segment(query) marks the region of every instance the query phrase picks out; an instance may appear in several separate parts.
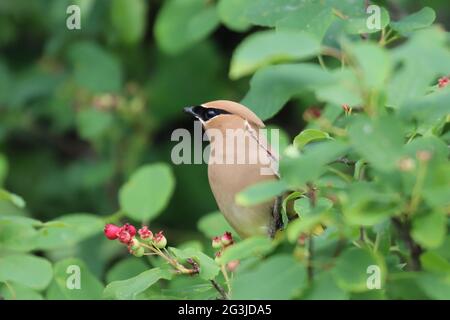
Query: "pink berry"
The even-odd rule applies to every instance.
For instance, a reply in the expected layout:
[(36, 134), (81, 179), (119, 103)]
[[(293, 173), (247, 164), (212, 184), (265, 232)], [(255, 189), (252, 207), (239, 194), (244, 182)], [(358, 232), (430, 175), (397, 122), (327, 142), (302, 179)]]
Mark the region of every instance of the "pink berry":
[(232, 244), (233, 242), (232, 234), (230, 232), (226, 232), (222, 235), (221, 240), (222, 244), (226, 246)]
[(121, 229), (118, 234), (118, 237), (119, 241), (123, 243), (128, 245), (132, 239), (133, 238), (128, 231), (121, 228)]
[(122, 225), (122, 229), (128, 232), (131, 236), (131, 237), (135, 236), (136, 232), (136, 228), (132, 225), (128, 223), (126, 223), (123, 227)]
[(106, 224), (104, 228), (104, 233), (107, 238), (111, 240), (114, 240), (118, 238), (118, 234), (121, 229), (121, 228), (113, 224)]
[(140, 234), (141, 239), (145, 240), (149, 240), (153, 239), (153, 235), (152, 231), (149, 230), (147, 226), (144, 226), (138, 230), (139, 236)]

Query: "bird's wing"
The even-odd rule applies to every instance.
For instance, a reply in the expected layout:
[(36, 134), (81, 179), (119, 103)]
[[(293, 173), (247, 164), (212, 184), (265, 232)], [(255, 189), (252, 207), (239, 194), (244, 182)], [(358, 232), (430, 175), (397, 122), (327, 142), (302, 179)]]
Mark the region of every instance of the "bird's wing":
[(246, 119), (245, 122), (245, 128), (252, 138), (255, 139), (258, 144), (259, 147), (266, 151), (267, 156), (270, 158), (271, 162), (270, 167), (272, 170), (274, 175), (278, 178), (280, 178), (279, 169), (279, 157), (278, 153), (273, 150), (268, 142), (266, 137), (262, 132), (255, 130), (255, 129)]

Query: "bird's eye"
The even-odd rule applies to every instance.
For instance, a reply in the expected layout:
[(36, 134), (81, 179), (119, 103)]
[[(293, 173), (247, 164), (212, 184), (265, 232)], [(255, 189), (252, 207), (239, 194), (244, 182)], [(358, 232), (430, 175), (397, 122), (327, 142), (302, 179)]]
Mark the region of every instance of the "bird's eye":
[(203, 120), (207, 121), (219, 114), (215, 111), (217, 110), (211, 109), (207, 109), (205, 113), (204, 114), (204, 118)]

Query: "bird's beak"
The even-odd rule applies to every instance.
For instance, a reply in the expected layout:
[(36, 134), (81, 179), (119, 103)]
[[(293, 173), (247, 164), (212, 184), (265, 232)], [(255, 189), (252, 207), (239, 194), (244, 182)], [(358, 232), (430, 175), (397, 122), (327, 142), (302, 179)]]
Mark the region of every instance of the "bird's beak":
[(189, 106), (191, 107), (186, 107), (184, 108), (184, 112), (193, 116), (196, 118), (199, 118), (199, 115), (195, 113), (194, 108), (195, 107)]
[(200, 115), (196, 112), (194, 111), (195, 107), (186, 107), (185, 109), (184, 107), (184, 112), (185, 112), (191, 115), (195, 118), (199, 120), (201, 120)]

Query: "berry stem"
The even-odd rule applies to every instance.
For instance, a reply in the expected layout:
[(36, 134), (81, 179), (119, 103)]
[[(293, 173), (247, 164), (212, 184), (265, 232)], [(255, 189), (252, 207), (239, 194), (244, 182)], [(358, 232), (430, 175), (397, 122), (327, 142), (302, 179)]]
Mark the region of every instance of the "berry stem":
[(224, 264), (221, 264), (221, 271), (224, 277), (226, 285), (227, 285), (228, 293), (228, 295), (231, 295), (231, 285), (229, 277)]

